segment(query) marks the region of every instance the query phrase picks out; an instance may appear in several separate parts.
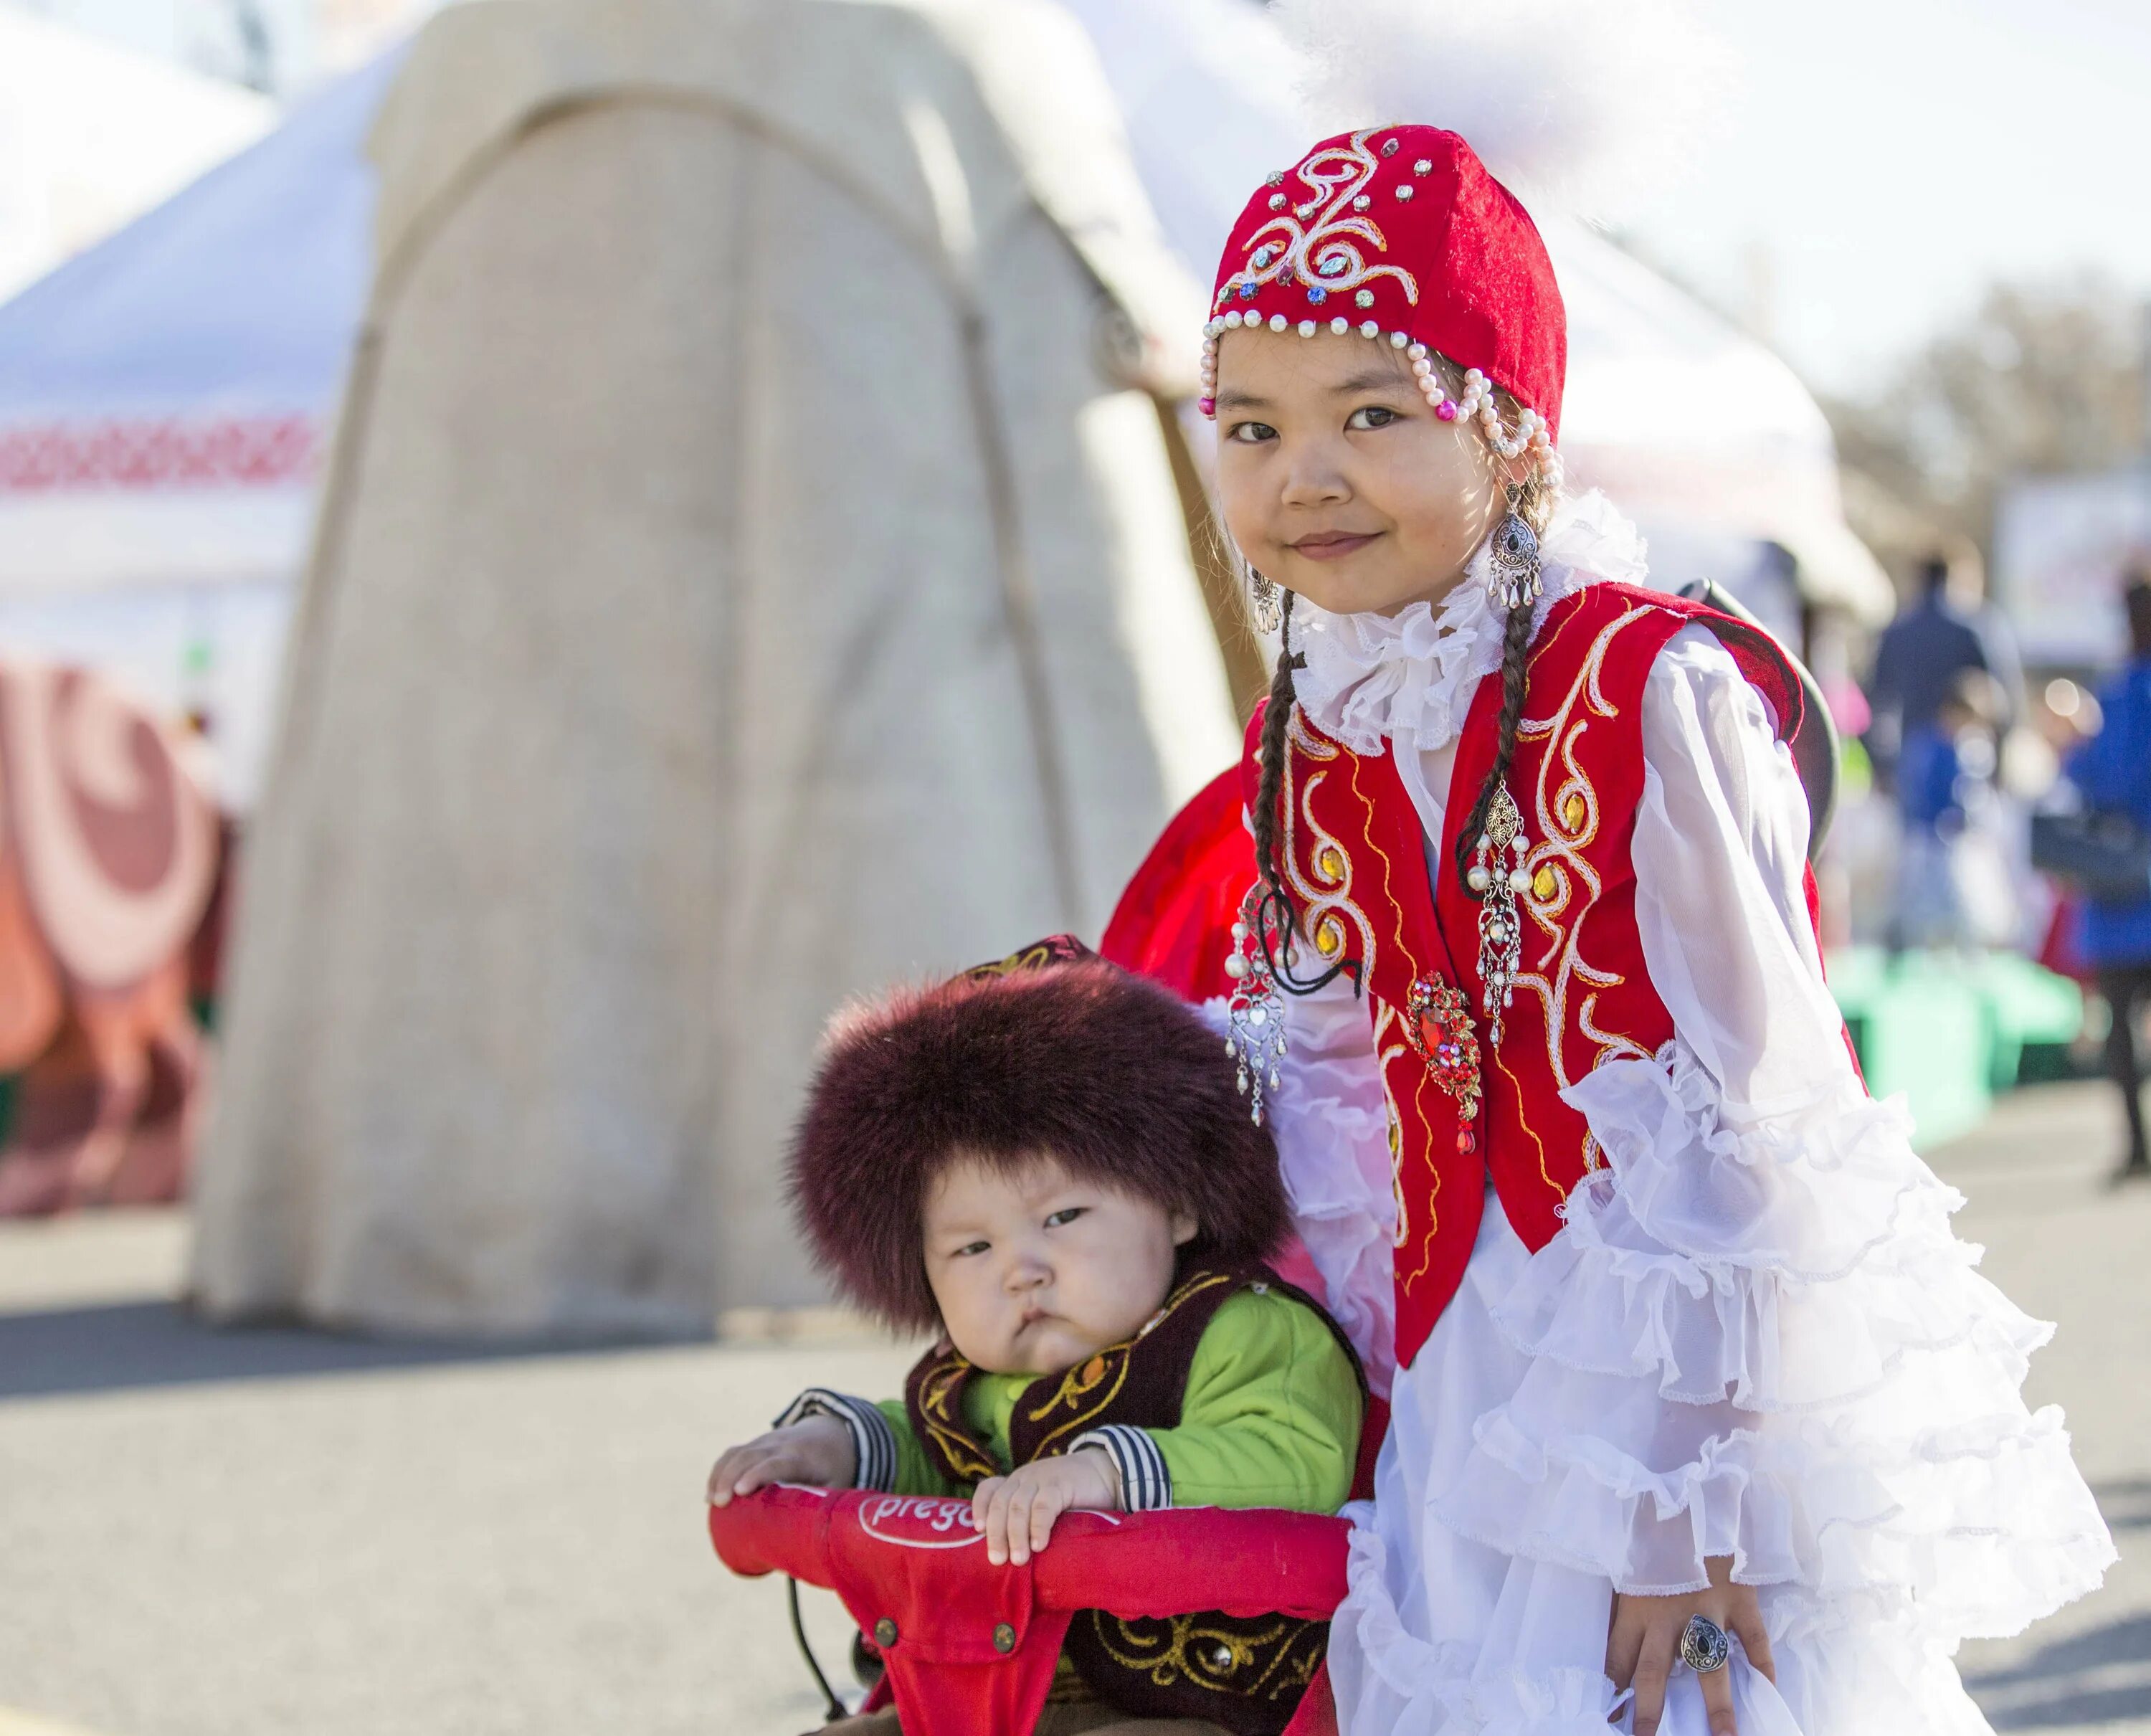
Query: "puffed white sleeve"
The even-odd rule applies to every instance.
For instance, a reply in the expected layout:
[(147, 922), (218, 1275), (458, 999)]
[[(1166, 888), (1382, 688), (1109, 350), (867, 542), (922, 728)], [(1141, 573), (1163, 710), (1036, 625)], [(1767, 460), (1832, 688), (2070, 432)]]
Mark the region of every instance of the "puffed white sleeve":
[(1511, 1399), (1479, 1422), (1472, 1456), (1443, 1503), (1482, 1542), (1603, 1575), (1626, 1593), (1668, 1593), (1702, 1588), (1708, 1557), (1731, 1557), (1735, 1579), (1764, 1587), (1774, 1629), (1861, 1624), (1946, 1647), (1965, 1635), (2010, 1633), (2097, 1583), (2113, 1551), (2053, 1407), (2028, 1413), (2019, 1392), (2029, 1354), (2050, 1335), (1974, 1270), (1981, 1251), (1954, 1237), (1950, 1216), (1963, 1201), (1913, 1153), (1902, 1107), (1867, 1097), (1823, 975), (1804, 893), (1807, 810), (1795, 772), (1761, 699), (1707, 629), (1677, 635), (1648, 677), (1642, 718), (1646, 775), (1632, 846), (1643, 957), (1677, 1033), (1657, 1058), (1605, 1063), (1564, 1094), (1587, 1117), (1607, 1165), (1571, 1197), (1562, 1232), (1529, 1261), (1494, 1312), (1526, 1368)]
[[(1296, 1229), (1323, 1280), (1325, 1303), (1359, 1354), (1373, 1391), (1386, 1398), (1394, 1374), (1393, 1254), (1395, 1211), (1388, 1141), (1388, 1117), (1368, 1010), (1342, 974), (1310, 995), (1283, 996), (1288, 1048), (1279, 1064), (1280, 1085), (1268, 1095), (1266, 1108)], [(1221, 1035), (1227, 1028), (1226, 1001), (1207, 1003), (1204, 1013)]]

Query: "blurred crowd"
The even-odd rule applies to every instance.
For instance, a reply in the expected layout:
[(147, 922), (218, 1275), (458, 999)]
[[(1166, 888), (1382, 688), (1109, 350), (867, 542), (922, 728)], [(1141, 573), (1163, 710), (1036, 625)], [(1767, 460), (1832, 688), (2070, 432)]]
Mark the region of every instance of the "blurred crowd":
[(2119, 580), (2127, 642), (2117, 645), (2095, 689), (2088, 670), (2042, 671), (2028, 682), (2007, 617), (1987, 600), (1977, 562), (1935, 556), (1921, 565), (1913, 599), (1880, 636), (1865, 692), (1864, 727), (1846, 749), (1857, 816), (1840, 846), (1851, 883), (1849, 911), (1852, 938), (1879, 942), (1888, 949), (2016, 948), (2097, 992), (2104, 1006), (2108, 1065), (2123, 1089), (2131, 1134), (2123, 1172), (2151, 1175), (2138, 1090), (2142, 1017), (2151, 1000), (2151, 564), (2131, 566)]

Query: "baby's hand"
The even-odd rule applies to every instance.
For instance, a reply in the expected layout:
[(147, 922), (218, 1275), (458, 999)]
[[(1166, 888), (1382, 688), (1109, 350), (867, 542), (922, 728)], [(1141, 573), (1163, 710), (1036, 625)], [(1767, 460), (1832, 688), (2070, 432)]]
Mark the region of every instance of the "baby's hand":
[(707, 1501), (723, 1507), (733, 1498), (778, 1482), (795, 1482), (818, 1487), (851, 1487), (856, 1478), (856, 1452), (849, 1427), (834, 1416), (812, 1415), (726, 1450), (717, 1460), (708, 1479)]
[(1118, 1511), (1121, 1506), (1120, 1479), (1111, 1458), (1101, 1449), (1089, 1446), (1069, 1455), (1034, 1461), (1003, 1477), (990, 1478), (979, 1484), (973, 1500), (973, 1524), (985, 1536), (990, 1562), (1022, 1564), (1046, 1546), (1057, 1516), (1069, 1510)]

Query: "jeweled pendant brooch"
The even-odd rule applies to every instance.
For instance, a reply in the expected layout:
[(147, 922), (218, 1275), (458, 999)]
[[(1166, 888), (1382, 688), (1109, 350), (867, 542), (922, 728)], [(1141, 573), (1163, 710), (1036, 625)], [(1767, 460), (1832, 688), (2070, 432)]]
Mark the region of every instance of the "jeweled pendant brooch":
[(1468, 1152), (1476, 1148), (1475, 1127), (1481, 1101), (1480, 1050), (1467, 998), (1460, 989), (1435, 975), (1415, 979), (1408, 994), (1406, 1035), (1440, 1089), (1457, 1101), (1459, 1118), (1458, 1150)]

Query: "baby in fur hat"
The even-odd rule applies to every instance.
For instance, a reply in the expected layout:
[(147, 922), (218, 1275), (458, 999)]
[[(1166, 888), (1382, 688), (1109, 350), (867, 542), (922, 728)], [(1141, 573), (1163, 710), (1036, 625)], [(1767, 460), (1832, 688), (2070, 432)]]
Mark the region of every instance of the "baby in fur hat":
[[(834, 1022), (790, 1156), (792, 1197), (814, 1255), (846, 1297), (900, 1332), (941, 1335), (909, 1374), (903, 1399), (876, 1403), (817, 1389), (803, 1394), (769, 1434), (725, 1452), (708, 1480), (716, 1505), (778, 1481), (969, 1497), (991, 1561), (1021, 1563), (1046, 1547), (1060, 1513), (1199, 1506), (1334, 1511), (1349, 1496), (1365, 1398), (1349, 1344), (1318, 1306), (1263, 1263), (1287, 1233), (1288, 1215), (1269, 1134), (1251, 1120), (1217, 1037), (1169, 991), (1064, 945), (1046, 944), (1043, 969), (993, 967), (853, 1010)], [(1072, 1623), (1045, 1731), (1279, 1731), (1326, 1644), (1326, 1624), (1203, 1617), (1248, 1636), (1177, 1673), (1132, 1662), (1150, 1647), (1109, 1615), (1092, 1611)], [(894, 1732), (893, 1713), (853, 1726)]]

